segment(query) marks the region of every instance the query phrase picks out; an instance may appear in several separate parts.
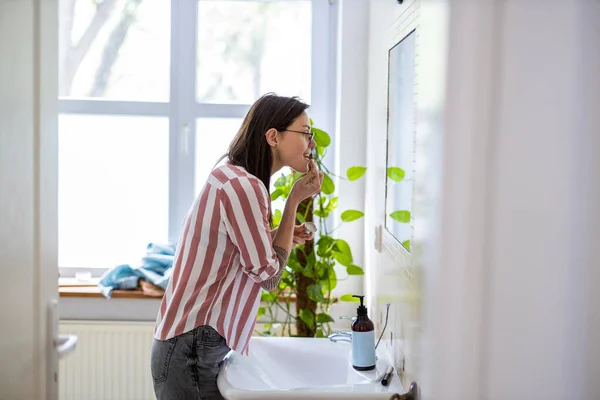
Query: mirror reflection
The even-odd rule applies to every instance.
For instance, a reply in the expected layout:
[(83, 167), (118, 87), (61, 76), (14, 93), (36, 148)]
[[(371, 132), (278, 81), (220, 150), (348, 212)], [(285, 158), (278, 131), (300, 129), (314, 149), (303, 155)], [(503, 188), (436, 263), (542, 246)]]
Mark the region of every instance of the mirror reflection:
[(385, 205), (386, 213), (386, 228), (409, 252), (412, 231), (411, 216), (413, 186), (415, 123), (414, 85), (415, 77), (415, 32), (413, 31), (397, 44), (389, 52), (388, 85), (388, 102), (387, 153), (386, 201)]

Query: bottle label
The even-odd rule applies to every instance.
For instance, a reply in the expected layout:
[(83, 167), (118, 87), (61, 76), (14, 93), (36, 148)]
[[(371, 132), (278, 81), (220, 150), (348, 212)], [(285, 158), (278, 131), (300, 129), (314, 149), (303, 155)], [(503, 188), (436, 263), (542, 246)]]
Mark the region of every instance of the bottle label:
[(352, 362), (355, 367), (368, 367), (376, 365), (375, 352), (375, 330), (367, 332), (356, 332), (352, 331)]

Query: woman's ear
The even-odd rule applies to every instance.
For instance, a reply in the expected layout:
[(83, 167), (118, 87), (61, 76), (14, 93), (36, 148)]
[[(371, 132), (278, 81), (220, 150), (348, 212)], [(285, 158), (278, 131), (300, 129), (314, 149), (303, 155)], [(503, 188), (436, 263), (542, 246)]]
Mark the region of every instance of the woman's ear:
[(270, 128), (265, 134), (266, 139), (268, 143), (271, 147), (277, 147), (279, 143), (280, 138), (279, 137), (279, 132), (274, 128)]

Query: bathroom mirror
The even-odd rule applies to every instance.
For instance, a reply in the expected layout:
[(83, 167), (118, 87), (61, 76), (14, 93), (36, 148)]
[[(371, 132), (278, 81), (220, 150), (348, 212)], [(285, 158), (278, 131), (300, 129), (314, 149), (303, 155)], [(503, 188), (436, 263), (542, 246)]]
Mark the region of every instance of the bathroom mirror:
[(409, 252), (412, 230), (411, 218), (413, 187), (414, 158), (415, 150), (415, 106), (414, 102), (415, 84), (415, 32), (414, 30), (389, 50), (388, 79), (388, 105), (386, 167), (386, 189), (385, 206), (386, 216), (385, 227)]

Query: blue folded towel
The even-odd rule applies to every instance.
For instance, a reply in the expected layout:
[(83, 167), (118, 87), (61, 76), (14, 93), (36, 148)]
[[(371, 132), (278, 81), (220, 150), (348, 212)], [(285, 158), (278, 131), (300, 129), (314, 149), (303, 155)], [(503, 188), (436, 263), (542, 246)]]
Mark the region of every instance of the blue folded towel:
[(137, 289), (140, 277), (155, 285), (165, 289), (172, 272), (172, 266), (175, 253), (175, 245), (171, 244), (165, 244), (151, 243), (147, 245), (146, 256), (142, 258), (138, 265), (133, 265), (128, 264), (118, 265), (105, 272), (100, 279), (98, 286), (101, 292), (106, 298), (110, 298), (113, 289)]

